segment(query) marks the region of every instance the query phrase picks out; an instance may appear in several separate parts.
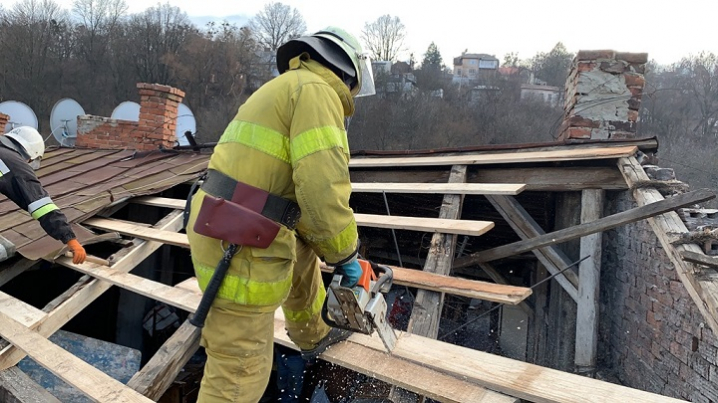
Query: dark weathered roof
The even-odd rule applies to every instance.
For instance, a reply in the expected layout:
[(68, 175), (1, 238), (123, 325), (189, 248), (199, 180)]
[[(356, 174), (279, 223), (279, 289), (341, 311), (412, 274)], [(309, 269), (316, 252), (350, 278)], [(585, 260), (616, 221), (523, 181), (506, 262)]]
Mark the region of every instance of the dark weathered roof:
[[(92, 216), (104, 208), (136, 196), (155, 194), (196, 177), (207, 167), (209, 155), (189, 152), (180, 152), (169, 150), (160, 150), (149, 152), (136, 152), (132, 150), (110, 150), (59, 148), (46, 151), (42, 166), (37, 172), (39, 179), (52, 198), (71, 222), (76, 223)], [(27, 212), (18, 208), (13, 202), (0, 194), (0, 234), (14, 243), (20, 254), (34, 243), (39, 241), (47, 236), (37, 221), (33, 220)], [(57, 248), (63, 246), (57, 241)]]

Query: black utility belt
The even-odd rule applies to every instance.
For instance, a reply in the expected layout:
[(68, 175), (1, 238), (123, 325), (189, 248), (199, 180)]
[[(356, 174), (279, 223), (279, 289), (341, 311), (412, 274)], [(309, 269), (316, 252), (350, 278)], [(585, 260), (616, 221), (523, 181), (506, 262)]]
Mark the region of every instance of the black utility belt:
[(201, 187), (205, 192), (214, 197), (224, 199), (240, 205), (269, 219), (283, 225), (291, 230), (295, 229), (301, 216), (299, 205), (295, 202), (270, 193), (262, 189), (237, 181), (226, 175), (218, 171), (210, 169)]

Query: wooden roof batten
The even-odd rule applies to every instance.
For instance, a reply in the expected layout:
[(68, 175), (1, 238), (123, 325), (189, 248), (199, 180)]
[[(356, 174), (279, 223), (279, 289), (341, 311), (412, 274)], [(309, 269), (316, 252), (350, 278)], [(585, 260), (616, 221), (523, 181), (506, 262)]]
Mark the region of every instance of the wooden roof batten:
[[(324, 359), (442, 402), (515, 402), (517, 398), (540, 402), (607, 402), (627, 399), (636, 402), (672, 402), (678, 400), (449, 344), (416, 334), (400, 333), (397, 349), (391, 354), (386, 353), (376, 336), (353, 335), (349, 341), (335, 346), (323, 354)], [(46, 339), (110, 287), (115, 285), (190, 312), (196, 308), (200, 297), (196, 282), (191, 279), (174, 287), (130, 274), (130, 270), (165, 243), (187, 248), (186, 235), (177, 233), (181, 226), (181, 213), (178, 209), (153, 226), (134, 225), (107, 218), (87, 218), (84, 223), (98, 229), (121, 232), (136, 239), (135, 246), (108, 258), (110, 267), (87, 263), (77, 266), (64, 256), (55, 262), (86, 274), (75, 286), (39, 311), (12, 297), (0, 297), (0, 335), (15, 343), (0, 350), (0, 368), (11, 368), (27, 353), (34, 357), (55, 349)], [(445, 194), (440, 216), (408, 229), (433, 233), (432, 248), (424, 271), (396, 268), (397, 282), (418, 288), (431, 300), (441, 300), (443, 292), (510, 304), (520, 304), (530, 293), (530, 289), (450, 277), (451, 266), (456, 235), (461, 233), (449, 224), (460, 219), (462, 194)], [(99, 379), (98, 384), (104, 385), (101, 391), (79, 378), (92, 370), (67, 371), (63, 369), (73, 358), (57, 361), (45, 360), (43, 364), (92, 397), (110, 391), (121, 397), (118, 401), (145, 401), (159, 398), (198, 346), (199, 330), (186, 323), (163, 345), (162, 354), (155, 355), (126, 386), (105, 382), (101, 375), (89, 379)], [(531, 157), (503, 155), (495, 158), (491, 164), (519, 164), (528, 160), (550, 161), (552, 157), (561, 161), (596, 159), (613, 160), (631, 157), (637, 148), (622, 143), (620, 147), (607, 146), (582, 148), (576, 154), (568, 148), (564, 154), (539, 154), (533, 149)], [(453, 167), (451, 183), (466, 183), (467, 165), (482, 164), (475, 156), (463, 159), (455, 158), (432, 162)], [(510, 192), (521, 192), (529, 187), (514, 188), (510, 191), (485, 192), (507, 215), (521, 213)], [(140, 204), (181, 209), (184, 202), (153, 197), (129, 199)], [(294, 348), (285, 333), (283, 318), (279, 310), (275, 318), (275, 342)], [(564, 259), (548, 246), (541, 245), (533, 249), (541, 251), (542, 258), (559, 264)], [(477, 235), (489, 233), (494, 224), (471, 222)], [(518, 230), (529, 240), (536, 237), (540, 228), (529, 226)], [(377, 191), (375, 186), (357, 186), (356, 191)], [(439, 192), (460, 192), (454, 187), (445, 187)], [(391, 222), (387, 228), (401, 228), (401, 222)], [(378, 223), (367, 219), (364, 225), (373, 226)], [(438, 328), (438, 321), (429, 325), (429, 329)], [(420, 192), (421, 188), (410, 188), (411, 192)], [(448, 221), (444, 227), (436, 220)], [(28, 341), (37, 341), (37, 349)], [(479, 186), (470, 192), (481, 192)], [(322, 270), (331, 271), (325, 264)], [(566, 387), (555, 388), (556, 383)]]

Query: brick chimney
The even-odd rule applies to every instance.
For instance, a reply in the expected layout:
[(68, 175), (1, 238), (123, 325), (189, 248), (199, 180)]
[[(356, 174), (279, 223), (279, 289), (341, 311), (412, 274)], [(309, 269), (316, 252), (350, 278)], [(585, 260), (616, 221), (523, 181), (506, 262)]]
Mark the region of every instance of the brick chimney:
[(137, 83), (140, 97), (140, 110), (138, 122), (88, 115), (78, 117), (78, 132), (76, 142), (76, 147), (97, 148), (124, 148), (145, 151), (174, 147), (176, 139), (176, 128), (178, 108), (184, 97), (185, 93), (179, 89), (164, 85), (143, 83)]
[(0, 113), (0, 131), (2, 131), (4, 132), (5, 127), (7, 124), (10, 118), (10, 116), (2, 113)]
[(566, 83), (565, 94), (564, 119), (559, 131), (559, 140), (578, 139), (623, 139), (635, 137), (643, 88), (645, 83), (644, 74), (647, 61), (647, 53), (634, 53), (616, 52), (612, 50), (599, 50), (595, 51), (579, 51), (573, 62), (573, 66)]

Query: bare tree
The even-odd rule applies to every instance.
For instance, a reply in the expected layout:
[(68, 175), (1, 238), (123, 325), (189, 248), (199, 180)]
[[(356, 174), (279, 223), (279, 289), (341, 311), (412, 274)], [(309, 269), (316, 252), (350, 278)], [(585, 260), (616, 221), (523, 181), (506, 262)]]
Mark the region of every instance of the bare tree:
[(371, 23), (365, 23), (364, 29), (361, 37), (367, 47), (366, 50), (373, 59), (387, 61), (396, 61), (400, 52), (404, 50), (404, 40), (406, 36), (405, 27), (398, 17), (392, 17), (388, 14), (378, 18), (377, 20)]
[(176, 57), (190, 35), (197, 31), (188, 18), (186, 13), (177, 7), (165, 3), (148, 9), (140, 14), (134, 15), (130, 18), (125, 46), (129, 47), (129, 54), (134, 55), (133, 63), (136, 69), (137, 77), (143, 82), (154, 82), (172, 85), (171, 77), (172, 77), (168, 61)]
[(258, 43), (263, 47), (273, 52), (281, 45), (289, 40), (303, 35), (306, 31), (306, 25), (303, 18), (297, 9), (278, 2), (266, 4), (263, 9), (250, 21), (250, 27)]
[(67, 22), (67, 14), (54, 0), (23, 0), (4, 13), (0, 22), (0, 53), (6, 56), (0, 58), (0, 94), (15, 94), (18, 100), (25, 102), (32, 106), (38, 116), (49, 114), (49, 107), (53, 97), (50, 91), (56, 88), (59, 66), (55, 59), (56, 53), (52, 51), (57, 48), (57, 41), (61, 27)]

